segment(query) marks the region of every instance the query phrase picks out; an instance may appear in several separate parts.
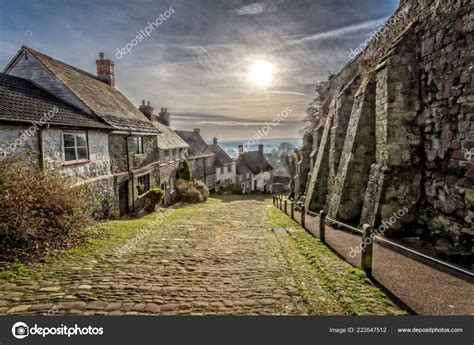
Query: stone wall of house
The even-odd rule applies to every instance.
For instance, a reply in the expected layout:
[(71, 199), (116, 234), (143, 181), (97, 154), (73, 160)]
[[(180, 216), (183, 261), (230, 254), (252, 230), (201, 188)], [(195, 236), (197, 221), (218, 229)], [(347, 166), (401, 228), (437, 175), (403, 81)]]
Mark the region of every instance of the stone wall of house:
[[(474, 2), (465, 0), (402, 0), (400, 7), (383, 28), (384, 34), (373, 39), (365, 50), (338, 73), (320, 86), (318, 95), (322, 106), (322, 117), (314, 124), (312, 152), (309, 156), (311, 170), (308, 175), (309, 181), (306, 191), (306, 207), (313, 210), (324, 209), (333, 217), (358, 225), (368, 223), (376, 226), (404, 207), (410, 210), (390, 228), (390, 235), (417, 236), (430, 241), (441, 251), (446, 247), (469, 251), (472, 247), (474, 211), (474, 119), (473, 69), (474, 47)], [(306, 157), (310, 145), (306, 144), (302, 153)]]
[(40, 156), (40, 152), (38, 136), (36, 131), (30, 131), (30, 127), (26, 126), (14, 126), (7, 124), (0, 124), (0, 158), (5, 158), (17, 155), (23, 155), (33, 162), (39, 162)]

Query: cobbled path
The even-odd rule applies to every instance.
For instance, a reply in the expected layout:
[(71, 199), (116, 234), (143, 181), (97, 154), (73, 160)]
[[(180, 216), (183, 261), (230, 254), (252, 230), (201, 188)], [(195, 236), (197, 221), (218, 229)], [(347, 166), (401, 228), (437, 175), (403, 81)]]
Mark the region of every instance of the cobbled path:
[[(0, 314), (87, 315), (133, 315), (150, 314), (173, 315), (204, 315), (217, 314), (250, 315), (322, 314), (327, 315), (344, 314), (344, 308), (318, 278), (316, 272), (300, 252), (288, 233), (275, 232), (268, 220), (267, 212), (272, 203), (262, 197), (239, 198), (233, 197), (222, 197), (203, 204), (185, 207), (193, 209), (191, 215), (158, 225), (136, 244), (132, 250), (120, 256), (116, 256), (117, 245), (112, 245), (75, 260), (64, 259), (52, 264), (38, 264), (33, 267), (33, 275), (0, 286)], [(397, 310), (393, 305), (388, 305), (385, 313), (392, 313)], [(367, 296), (369, 302), (373, 297)]]

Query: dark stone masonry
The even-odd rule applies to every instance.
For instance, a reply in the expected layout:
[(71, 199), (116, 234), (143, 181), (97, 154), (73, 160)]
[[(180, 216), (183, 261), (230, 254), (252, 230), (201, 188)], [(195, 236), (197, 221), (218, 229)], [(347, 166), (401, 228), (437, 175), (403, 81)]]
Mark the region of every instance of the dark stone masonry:
[(334, 75), (319, 86), (317, 96), (313, 104), (317, 109), (306, 132), (303, 149), (298, 154), (294, 191), (296, 197), (305, 196), (306, 208), (313, 211), (324, 209), (329, 216), (356, 225), (367, 223), (377, 226), (405, 207), (409, 210), (388, 230), (392, 236), (420, 237), (433, 243), (439, 252), (471, 253), (472, 247), (474, 208), (474, 159), (474, 130), (473, 59), (474, 55), (473, 12), (474, 2), (467, 0), (450, 1), (446, 0), (401, 0), (399, 8), (368, 44), (366, 49)]

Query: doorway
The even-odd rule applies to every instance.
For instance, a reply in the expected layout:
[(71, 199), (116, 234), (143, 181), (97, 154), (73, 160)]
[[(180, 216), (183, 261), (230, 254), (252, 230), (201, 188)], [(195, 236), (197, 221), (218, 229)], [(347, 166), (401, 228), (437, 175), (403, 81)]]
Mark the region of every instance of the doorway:
[(127, 181), (119, 183), (119, 209), (120, 217), (121, 217), (129, 213), (129, 196), (128, 179)]

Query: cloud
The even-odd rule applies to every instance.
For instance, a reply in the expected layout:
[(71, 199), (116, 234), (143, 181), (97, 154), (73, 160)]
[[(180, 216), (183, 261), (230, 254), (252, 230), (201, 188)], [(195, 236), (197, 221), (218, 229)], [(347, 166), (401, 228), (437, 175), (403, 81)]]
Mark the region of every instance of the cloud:
[(366, 21), (361, 23), (355, 24), (329, 31), (303, 36), (300, 38), (290, 40), (276, 47), (275, 50), (292, 45), (321, 40), (332, 39), (340, 37), (349, 34), (378, 27), (384, 23), (388, 17), (382, 17), (377, 19), (373, 20)]
[(277, 7), (276, 5), (282, 1), (280, 0), (274, 0), (272, 1), (261, 2), (257, 2), (247, 5), (245, 5), (237, 9), (236, 9), (229, 11), (231, 14), (235, 14), (240, 16), (251, 15), (257, 15), (261, 14), (265, 12), (267, 13), (276, 11)]

